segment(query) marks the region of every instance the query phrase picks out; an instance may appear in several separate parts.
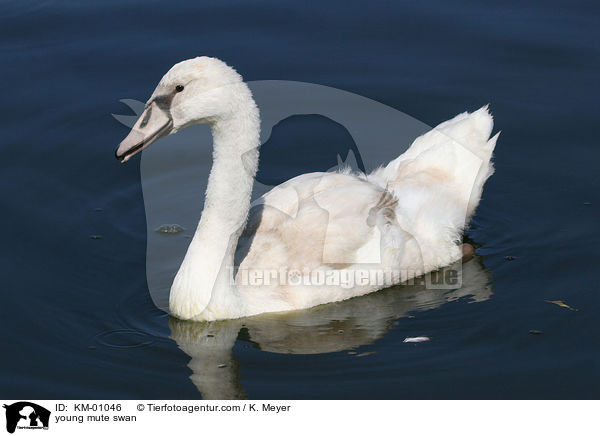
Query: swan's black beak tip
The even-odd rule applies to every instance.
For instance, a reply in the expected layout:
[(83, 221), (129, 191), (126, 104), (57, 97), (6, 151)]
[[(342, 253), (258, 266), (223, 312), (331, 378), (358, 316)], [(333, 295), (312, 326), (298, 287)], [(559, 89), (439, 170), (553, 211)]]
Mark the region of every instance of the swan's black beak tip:
[(118, 152), (118, 148), (116, 148), (114, 153), (115, 157), (120, 163), (124, 163), (125, 162), (124, 157), (124, 155), (119, 155)]

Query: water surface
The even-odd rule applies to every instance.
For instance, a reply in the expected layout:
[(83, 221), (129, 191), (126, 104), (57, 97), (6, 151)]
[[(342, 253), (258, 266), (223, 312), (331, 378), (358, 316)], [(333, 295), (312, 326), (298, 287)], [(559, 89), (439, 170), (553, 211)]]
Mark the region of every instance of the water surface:
[[(92, 2), (23, 0), (0, 4), (3, 99), (1, 184), (3, 191), (2, 326), (1, 396), (18, 398), (345, 398), (597, 398), (599, 383), (598, 288), (599, 151), (597, 138), (599, 53), (598, 6), (592, 2), (440, 2), (416, 3), (330, 2), (313, 6), (290, 2), (162, 2), (137, 0)], [(332, 86), (374, 99), (432, 125), (490, 102), (497, 128), (502, 130), (495, 158), (497, 172), (488, 183), (468, 236), (479, 245), (477, 258), (465, 265), (465, 286), (447, 293), (403, 287), (286, 316), (268, 315), (251, 320), (198, 325), (170, 319), (152, 304), (146, 280), (146, 221), (137, 158), (124, 167), (113, 158), (114, 148), (128, 131), (110, 115), (129, 111), (120, 98), (146, 99), (166, 70), (177, 61), (202, 54), (216, 56), (235, 66), (247, 80), (293, 80)], [(303, 141), (317, 143), (323, 137), (345, 142), (347, 133), (325, 120), (312, 118), (283, 124), (276, 138), (287, 152), (263, 160), (262, 175), (273, 180), (320, 167), (319, 155), (292, 164), (284, 157), (304, 152)], [(416, 344), (402, 343), (408, 336), (429, 336), (431, 341)], [(296, 123), (308, 123), (300, 142)], [(577, 311), (546, 302), (561, 299)]]

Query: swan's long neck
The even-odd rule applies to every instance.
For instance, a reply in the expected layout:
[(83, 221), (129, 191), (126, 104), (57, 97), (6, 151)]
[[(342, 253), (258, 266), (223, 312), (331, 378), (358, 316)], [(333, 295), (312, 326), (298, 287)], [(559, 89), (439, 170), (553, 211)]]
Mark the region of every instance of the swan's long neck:
[(212, 124), (213, 144), (213, 164), (209, 178), (203, 212), (196, 231), (171, 289), (170, 300), (170, 309), (173, 314), (183, 319), (209, 320), (224, 316), (230, 318), (242, 313), (244, 304), (231, 279), (233, 272), (235, 250), (240, 235), (245, 225), (249, 210), (253, 183), (258, 165), (258, 153), (260, 126), (258, 110), (247, 87), (244, 85), (239, 94), (232, 114), (218, 119)]

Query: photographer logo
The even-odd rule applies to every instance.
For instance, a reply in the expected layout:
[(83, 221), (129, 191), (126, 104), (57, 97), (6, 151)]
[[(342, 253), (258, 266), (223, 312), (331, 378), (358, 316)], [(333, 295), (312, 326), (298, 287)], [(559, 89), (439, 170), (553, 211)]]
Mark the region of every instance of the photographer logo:
[(6, 417), (6, 430), (10, 433), (14, 433), (16, 429), (42, 429), (47, 430), (49, 425), (50, 416), (51, 412), (43, 407), (31, 402), (21, 401), (8, 405), (4, 405)]

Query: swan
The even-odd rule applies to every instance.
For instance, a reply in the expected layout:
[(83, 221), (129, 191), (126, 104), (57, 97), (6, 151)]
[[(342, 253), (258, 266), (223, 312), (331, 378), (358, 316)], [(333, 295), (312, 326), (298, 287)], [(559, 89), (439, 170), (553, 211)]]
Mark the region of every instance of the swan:
[(490, 137), (494, 122), (487, 106), (471, 113), (465, 112), (443, 123), (416, 139), (408, 150), (392, 161), (368, 174), (353, 174), (348, 171), (311, 173), (300, 175), (276, 187), (251, 204), (251, 194), (259, 159), (260, 115), (250, 90), (236, 70), (219, 59), (203, 56), (176, 63), (162, 78), (146, 104), (144, 111), (115, 152), (116, 158), (124, 163), (159, 139), (194, 124), (209, 124), (213, 135), (213, 162), (208, 181), (202, 214), (183, 261), (172, 283), (169, 298), (169, 312), (182, 320), (207, 321), (241, 318), (265, 313), (304, 309), (366, 294), (412, 279), (460, 260), (472, 247), (460, 244), (462, 233), (479, 203), (484, 183), (493, 172), (492, 155), (498, 136)]

